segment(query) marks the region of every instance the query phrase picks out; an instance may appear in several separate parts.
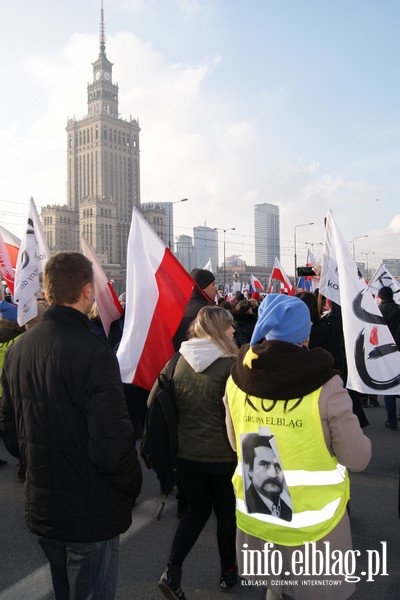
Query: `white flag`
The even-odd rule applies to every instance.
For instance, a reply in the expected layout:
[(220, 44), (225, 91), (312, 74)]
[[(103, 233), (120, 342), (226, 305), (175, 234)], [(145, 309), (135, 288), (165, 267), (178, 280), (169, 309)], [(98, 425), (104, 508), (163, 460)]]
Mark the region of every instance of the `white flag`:
[(335, 248), (333, 237), (332, 224), (331, 220), (327, 217), (325, 227), (325, 235), (320, 280), (319, 293), (338, 305), (341, 305), (338, 272)]
[(101, 321), (105, 332), (108, 337), (110, 328), (112, 322), (120, 318), (123, 312), (121, 304), (96, 255), (92, 247), (81, 233), (81, 241), (83, 253), (92, 263), (94, 275), (94, 282), (95, 300), (97, 304)]
[(386, 286), (390, 287), (393, 292), (393, 299), (396, 304), (400, 305), (400, 288), (398, 283), (388, 270), (383, 262), (381, 263), (371, 279), (368, 285), (368, 289), (371, 291), (372, 295), (376, 297), (381, 287)]
[(37, 315), (37, 299), (36, 294), (40, 288), (40, 276), (43, 272), (44, 266), (50, 256), (50, 252), (48, 246), (41, 223), (33, 198), (31, 198), (28, 218), (25, 232), (22, 237), (17, 260), (15, 278), (14, 299), (18, 306), (17, 319), (18, 324), (22, 326)]
[(215, 273), (214, 272), (212, 265), (211, 258), (209, 258), (207, 263), (206, 264), (203, 268), (204, 269), (210, 271), (211, 273)]
[[(329, 211), (326, 224), (327, 233), (324, 251), (324, 259), (323, 268), (327, 260), (332, 273), (337, 273), (337, 279), (327, 277), (328, 284), (325, 289), (321, 287), (321, 293), (329, 298), (338, 294), (341, 306), (348, 373), (347, 388), (363, 393), (400, 394), (400, 354), (380, 311), (367, 287), (364, 279), (359, 275), (357, 267), (345, 242), (333, 218), (332, 212)], [(329, 260), (328, 251), (336, 260)], [(325, 274), (322, 270), (321, 283)], [(336, 269), (332, 266), (336, 262)]]
[(313, 266), (317, 264), (317, 262), (313, 253), (308, 246), (307, 251), (306, 266)]

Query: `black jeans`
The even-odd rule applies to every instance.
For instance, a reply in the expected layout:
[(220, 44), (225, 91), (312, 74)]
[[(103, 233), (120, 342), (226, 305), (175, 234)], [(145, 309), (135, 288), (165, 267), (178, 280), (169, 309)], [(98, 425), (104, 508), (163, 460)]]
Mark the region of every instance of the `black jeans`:
[(172, 545), (170, 556), (170, 564), (182, 567), (183, 562), (198, 538), (213, 510), (216, 516), (217, 524), (217, 539), (220, 557), (221, 569), (231, 569), (236, 563), (235, 543), (236, 531), (235, 496), (231, 480), (237, 463), (209, 463), (189, 461), (180, 459), (177, 464), (180, 478), (188, 504), (188, 509), (178, 525)]

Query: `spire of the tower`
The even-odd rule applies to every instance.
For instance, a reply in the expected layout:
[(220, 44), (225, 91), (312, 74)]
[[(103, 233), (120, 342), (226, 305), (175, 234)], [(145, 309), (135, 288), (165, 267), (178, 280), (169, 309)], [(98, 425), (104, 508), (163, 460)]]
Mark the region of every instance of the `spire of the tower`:
[(101, 0), (101, 9), (100, 30), (100, 53), (103, 54), (105, 53), (105, 32), (104, 15), (103, 4), (103, 0)]

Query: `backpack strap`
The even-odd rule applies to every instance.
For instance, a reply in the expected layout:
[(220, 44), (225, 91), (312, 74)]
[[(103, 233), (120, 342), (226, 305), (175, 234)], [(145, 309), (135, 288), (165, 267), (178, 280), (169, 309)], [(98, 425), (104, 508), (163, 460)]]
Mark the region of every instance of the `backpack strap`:
[(160, 374), (158, 377), (158, 384), (161, 389), (166, 388), (171, 381), (173, 386), (173, 378), (176, 366), (177, 363), (181, 355), (179, 351), (172, 355), (169, 361), (168, 366), (164, 374)]
[(178, 361), (181, 356), (180, 352), (178, 351), (171, 357), (167, 370), (167, 374), (169, 381), (173, 382), (173, 378), (176, 366)]
[[(177, 409), (174, 398), (174, 390), (173, 377), (177, 363), (181, 355), (178, 350), (171, 358), (168, 365), (163, 382), (159, 377), (159, 382), (161, 389), (158, 396), (159, 401), (164, 414), (168, 429), (170, 445), (170, 456), (176, 458), (178, 450)], [(167, 391), (167, 395), (163, 396), (163, 390)]]

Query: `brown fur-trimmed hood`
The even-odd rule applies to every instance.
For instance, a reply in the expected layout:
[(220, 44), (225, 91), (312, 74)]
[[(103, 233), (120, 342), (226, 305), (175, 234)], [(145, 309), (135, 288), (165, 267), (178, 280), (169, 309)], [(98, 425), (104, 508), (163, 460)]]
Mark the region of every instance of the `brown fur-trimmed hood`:
[(238, 359), (231, 371), (232, 378), (237, 386), (248, 394), (252, 396), (277, 400), (286, 400), (301, 397), (314, 391), (340, 372), (332, 368), (333, 358), (330, 353), (320, 348), (309, 349), (281, 341), (264, 341), (263, 343), (252, 346), (245, 344), (240, 350)]

